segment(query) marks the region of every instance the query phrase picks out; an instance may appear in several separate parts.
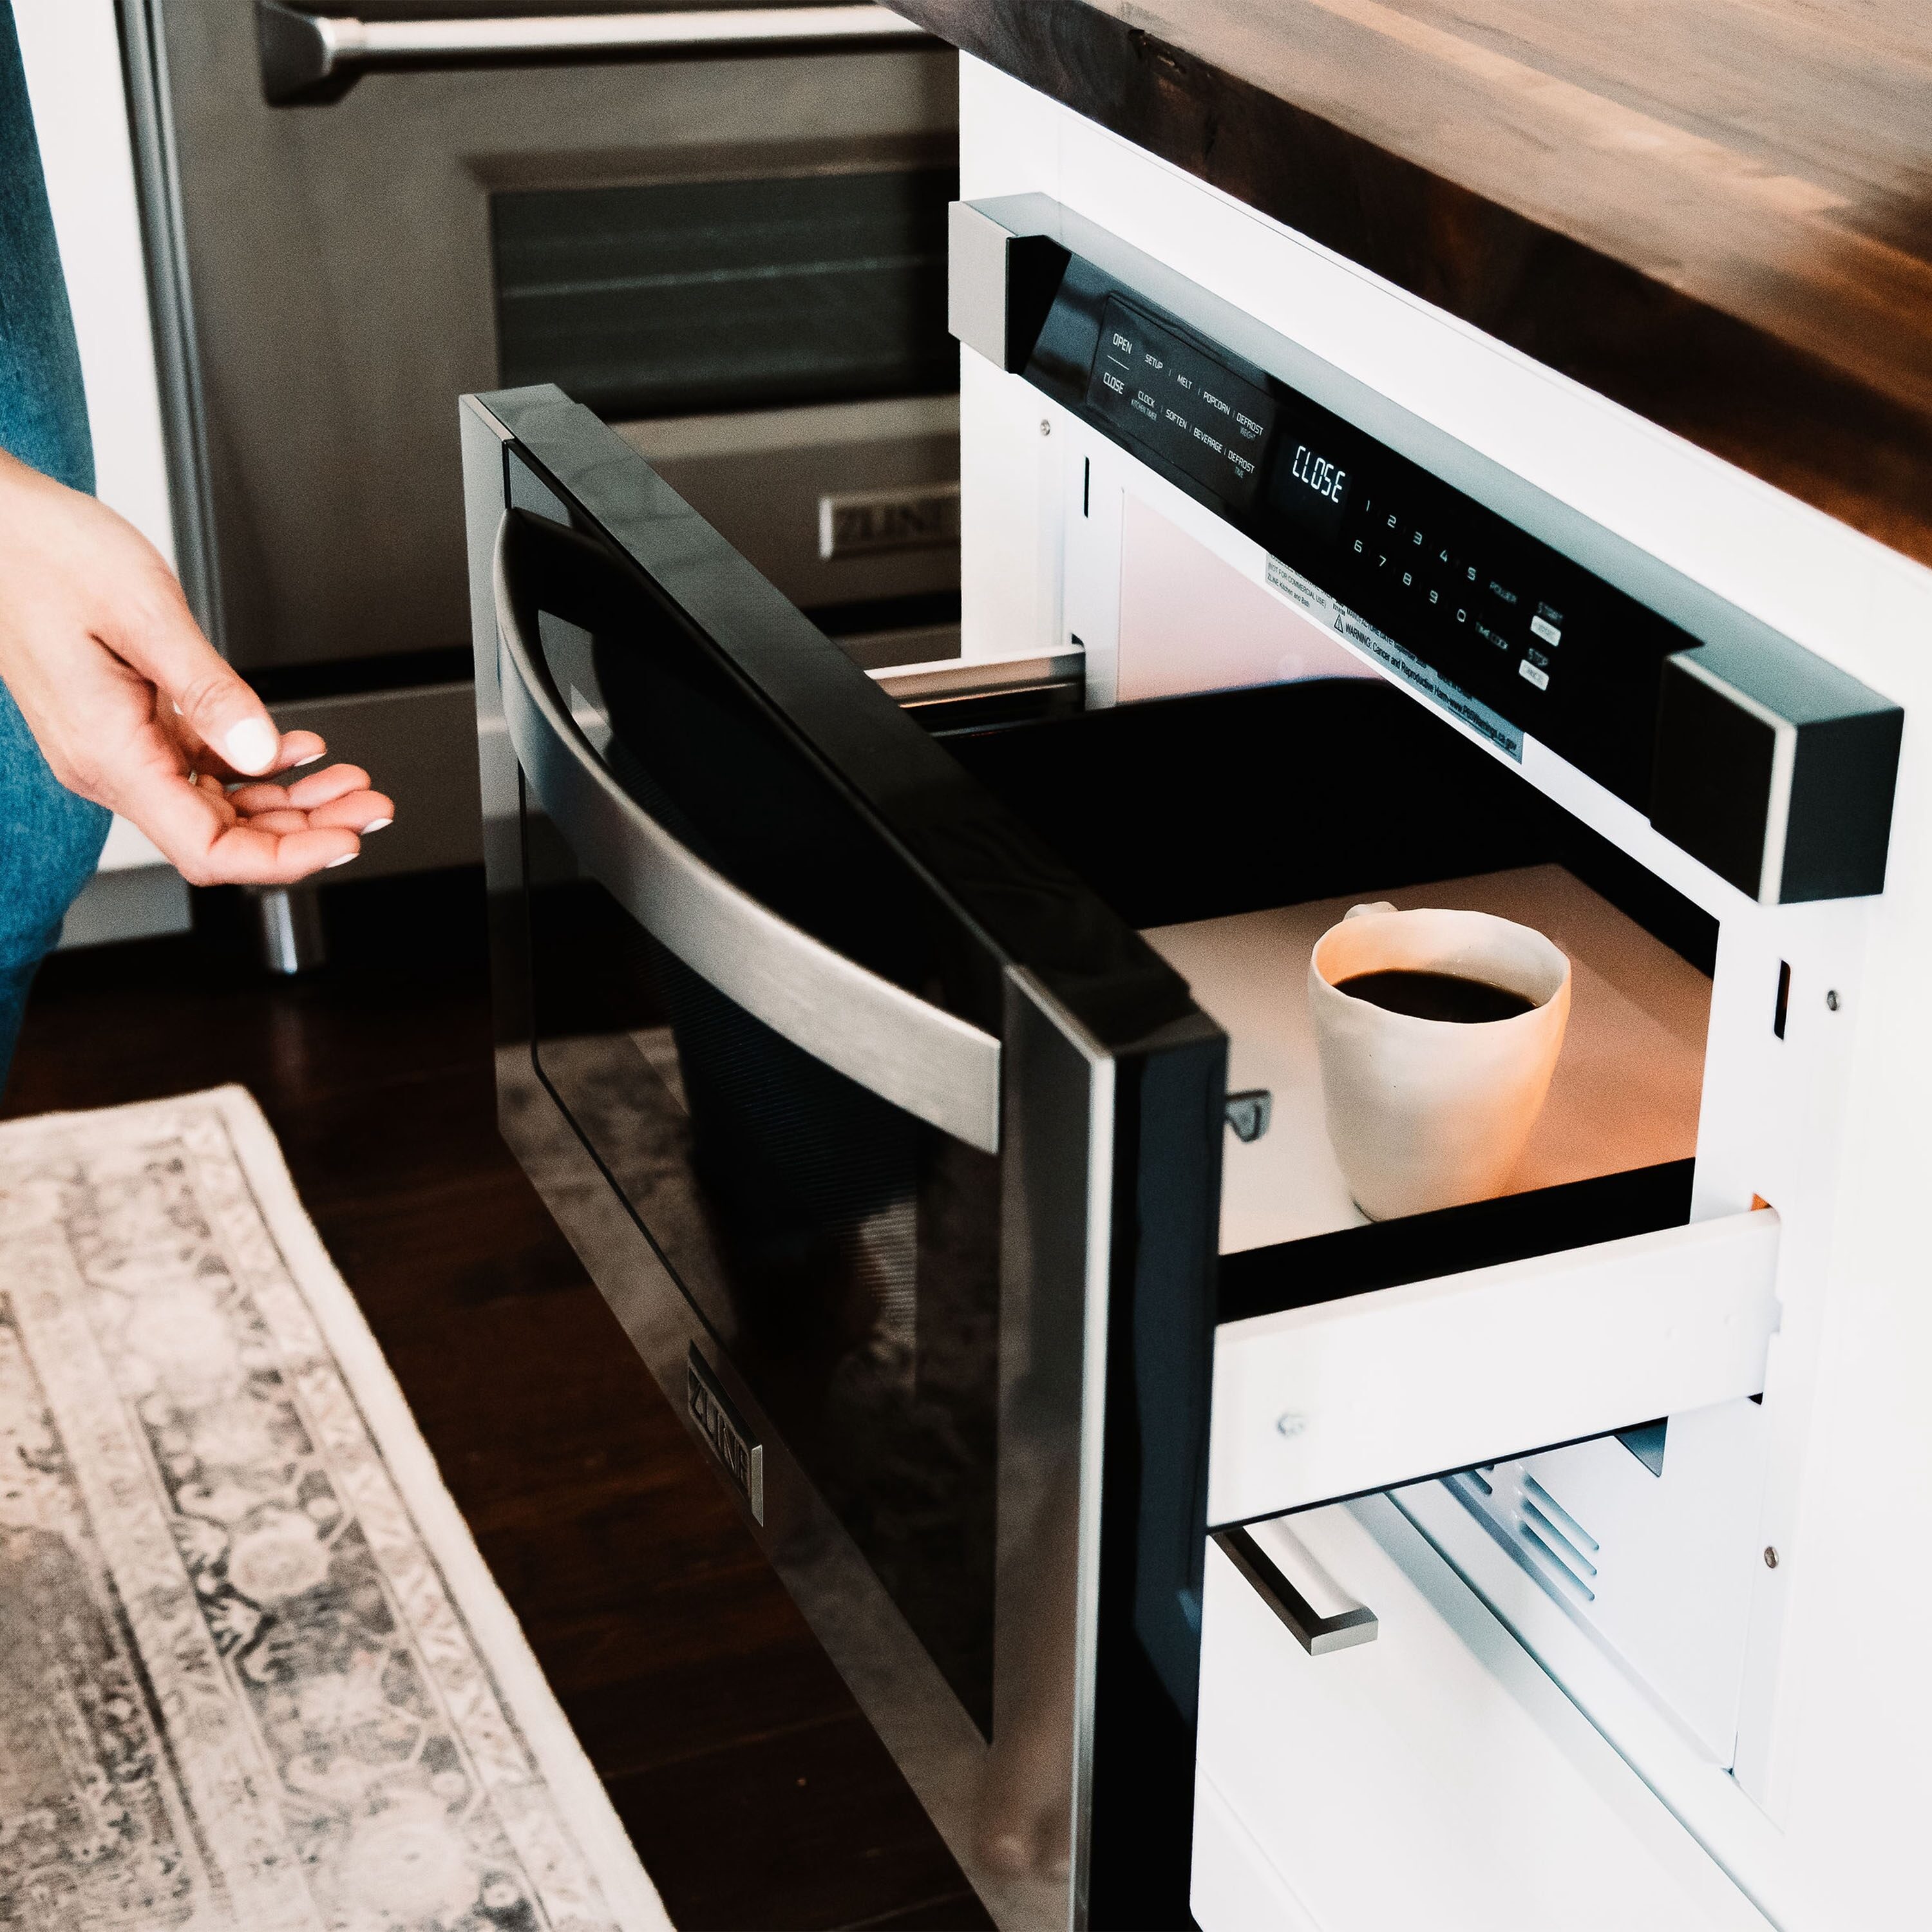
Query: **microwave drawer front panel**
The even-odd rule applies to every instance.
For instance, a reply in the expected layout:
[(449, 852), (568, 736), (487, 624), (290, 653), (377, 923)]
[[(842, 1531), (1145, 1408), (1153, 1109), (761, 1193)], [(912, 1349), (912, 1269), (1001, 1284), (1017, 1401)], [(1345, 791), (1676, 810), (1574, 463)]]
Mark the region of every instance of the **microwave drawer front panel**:
[(758, 903), (676, 838), (620, 786), (570, 718), (522, 635), (508, 555), (514, 525), (507, 515), (500, 531), (495, 567), (504, 713), (508, 734), (530, 784), (578, 860), (654, 938), (740, 1006), (795, 1045), (906, 1112), (986, 1153), (998, 1150), (1000, 1042), (991, 1035), (848, 959)]
[[(1160, 1924), (1184, 1918), (1226, 1041), (1176, 973), (1003, 796), (843, 652), (620, 436), (552, 387), (473, 398), (464, 413), (479, 710), (514, 752), (520, 839), (491, 864), (500, 1093), (506, 1130), (556, 1112), (665, 1267), (663, 1285), (708, 1331), (699, 1347), (766, 1450), (766, 1522), (782, 1538), (784, 1506), (768, 1474), (794, 1466), (843, 1530), (981, 1738), (1055, 1658), (1050, 1725), (1078, 1728), (1125, 1700), (1156, 1730), (1142, 1754), (1073, 1755), (1091, 1798), (1083, 1871), (1096, 1924), (1155, 1905)], [(827, 1644), (887, 1738), (930, 1734), (844, 1636)], [(598, 1252), (587, 1258), (614, 1304), (660, 1293)], [(1131, 1506), (1100, 1508), (1102, 1462)], [(1108, 1886), (1131, 1882), (1133, 1906), (1108, 1907)]]
[(1208, 1509), (1214, 1525), (1244, 1522), (1597, 1435), (1762, 1391), (1768, 1341), (1777, 1325), (1778, 1215), (1766, 1208), (1221, 1324), (1215, 1342)]
[[(1244, 1932), (1266, 1924), (1312, 1932), (1764, 1932), (1765, 1919), (1561, 1689), (1385, 1496), (1310, 1511), (1294, 1521), (1294, 1540), (1342, 1590), (1373, 1604), (1380, 1622), (1376, 1642), (1312, 1656), (1297, 1643), (1262, 1595), (1217, 1547), (1210, 1547), (1206, 1582), (1192, 1903), (1202, 1932)], [(1252, 1533), (1264, 1545), (1280, 1527), (1263, 1524)]]

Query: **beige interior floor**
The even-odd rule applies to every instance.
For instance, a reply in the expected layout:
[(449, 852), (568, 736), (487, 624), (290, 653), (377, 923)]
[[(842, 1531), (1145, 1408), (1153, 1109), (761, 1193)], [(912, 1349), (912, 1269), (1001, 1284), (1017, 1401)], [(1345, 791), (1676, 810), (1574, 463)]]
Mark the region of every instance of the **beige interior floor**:
[(1538, 928), (1562, 948), (1574, 963), (1572, 1013), (1546, 1108), (1505, 1192), (1519, 1192), (1694, 1155), (1711, 986), (1703, 975), (1563, 868), (1550, 865), (1393, 891), (1366, 890), (1346, 897), (1151, 930), (1144, 936), (1190, 982), (1197, 1000), (1230, 1034), (1229, 1090), (1266, 1088), (1274, 1094), (1270, 1129), (1262, 1139), (1245, 1145), (1228, 1134), (1225, 1144), (1220, 1250), (1228, 1254), (1362, 1224), (1328, 1143), (1305, 979), (1314, 944), (1353, 904), (1384, 898), (1403, 908), (1430, 905), (1485, 910)]

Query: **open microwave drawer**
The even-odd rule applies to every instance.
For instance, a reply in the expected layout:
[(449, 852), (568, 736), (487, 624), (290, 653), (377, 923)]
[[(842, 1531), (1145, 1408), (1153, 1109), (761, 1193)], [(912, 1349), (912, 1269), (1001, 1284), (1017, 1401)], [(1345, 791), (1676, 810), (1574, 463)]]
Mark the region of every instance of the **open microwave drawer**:
[[(1756, 1394), (1774, 1322), (1778, 1217), (1767, 1209), (1689, 1219), (1712, 922), (1388, 683), (1342, 677), (1086, 712), (1030, 678), (1015, 700), (905, 706), (823, 637), (591, 413), (546, 387), (466, 399), (464, 426), (486, 799), (514, 832), (491, 874), (506, 1132), (530, 1094), (554, 1107), (676, 1294), (678, 1347), (607, 1268), (592, 1271), (722, 1463), (783, 1570), (806, 1516), (850, 1555), (997, 1786), (1003, 1736), (1064, 1729), (1072, 1763), (1071, 1860), (1092, 1922), (1136, 1922), (1169, 1870), (1184, 1911), (1208, 1532)], [(1354, 901), (1408, 896), (1532, 917), (1571, 950), (1580, 990), (1543, 1150), (1498, 1200), (1372, 1226), (1350, 1204), (1326, 1144), (1304, 1012), (1307, 947)], [(1229, 1089), (1270, 1092), (1268, 1131), (1237, 1139), (1226, 1126)], [(866, 1702), (866, 1660), (829, 1613), (820, 1631)], [(922, 1791), (976, 1881), (970, 1831)]]

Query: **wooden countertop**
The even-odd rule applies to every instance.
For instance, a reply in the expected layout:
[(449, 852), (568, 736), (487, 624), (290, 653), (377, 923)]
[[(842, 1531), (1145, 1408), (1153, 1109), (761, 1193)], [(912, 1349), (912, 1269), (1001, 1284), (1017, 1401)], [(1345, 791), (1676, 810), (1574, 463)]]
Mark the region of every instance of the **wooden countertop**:
[(936, 34), (1454, 314), (1920, 561), (1932, 564), (1932, 9), (1918, 0), (890, 0)]

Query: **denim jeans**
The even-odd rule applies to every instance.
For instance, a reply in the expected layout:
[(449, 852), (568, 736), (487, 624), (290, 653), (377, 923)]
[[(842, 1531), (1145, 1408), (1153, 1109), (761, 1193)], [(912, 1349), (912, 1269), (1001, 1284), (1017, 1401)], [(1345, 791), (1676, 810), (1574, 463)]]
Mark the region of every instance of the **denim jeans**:
[(0, 0), (0, 446), (25, 463), (79, 490), (93, 490), (94, 472), (80, 362), (16, 34), (11, 0)]
[(9, 693), (0, 685), (0, 1088), (3, 1088), (30, 983), (44, 956), (57, 943), (66, 910), (94, 869), (111, 818), (106, 810), (68, 791), (55, 779)]
[[(20, 59), (10, 0), (0, 0), (0, 448), (78, 490), (92, 490), (94, 474), (80, 360)], [(92, 872), (106, 836), (110, 814), (63, 788), (53, 777), (9, 693), (0, 685), (0, 1088), (4, 1087), (28, 986), (43, 956), (56, 943), (67, 909)]]

